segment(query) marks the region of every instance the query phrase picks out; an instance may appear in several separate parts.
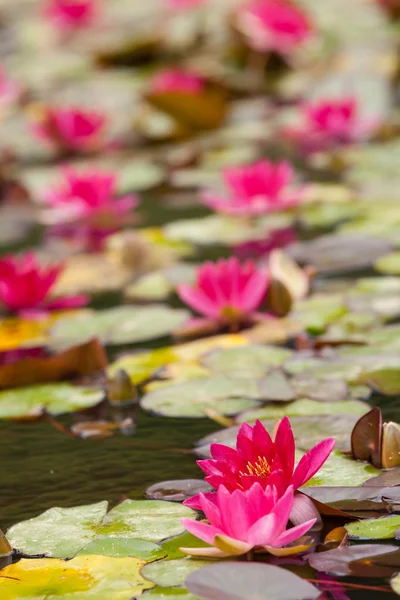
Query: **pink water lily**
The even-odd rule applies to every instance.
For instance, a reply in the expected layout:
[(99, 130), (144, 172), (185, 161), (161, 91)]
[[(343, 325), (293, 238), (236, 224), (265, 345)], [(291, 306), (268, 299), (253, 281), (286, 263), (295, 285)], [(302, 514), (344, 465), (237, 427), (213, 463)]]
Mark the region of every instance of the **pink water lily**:
[[(280, 495), (291, 485), (295, 491), (302, 486), (316, 474), (325, 462), (331, 453), (335, 444), (335, 438), (327, 438), (316, 445), (300, 459), (299, 463), (295, 467), (295, 444), (293, 432), (288, 418), (284, 417), (278, 425), (273, 440), (260, 420), (253, 427), (245, 423), (241, 425), (237, 436), (236, 449), (220, 444), (211, 444), (211, 451), (212, 459), (201, 460), (197, 463), (206, 475), (205, 480), (217, 489), (222, 485), (230, 491), (237, 489), (248, 489), (256, 482), (264, 487), (274, 485)], [(196, 506), (196, 496), (186, 502), (191, 506)]]
[(70, 167), (64, 167), (61, 172), (62, 177), (60, 182), (43, 194), (43, 199), (47, 207), (43, 220), (54, 227), (53, 232), (64, 237), (76, 239), (93, 251), (101, 248), (106, 237), (123, 226), (131, 222), (133, 217), (132, 211), (139, 204), (139, 199), (132, 194), (116, 198), (117, 178), (115, 174), (97, 169), (89, 169), (85, 171), (79, 171)]
[(290, 54), (309, 39), (313, 34), (313, 28), (308, 16), (302, 8), (287, 0), (252, 0), (238, 9), (236, 20), (237, 27), (246, 37), (250, 46), (260, 52), (273, 52), (286, 56)]
[(254, 217), (285, 210), (297, 205), (302, 199), (304, 194), (304, 187), (293, 187), (294, 171), (290, 164), (284, 161), (275, 163), (263, 159), (253, 164), (226, 169), (223, 173), (223, 179), (227, 192), (225, 196), (213, 191), (205, 191), (201, 197), (203, 203), (218, 212), (244, 217)]
[[(210, 548), (180, 548), (187, 554), (212, 558), (220, 558), (232, 555), (240, 555), (256, 549), (279, 556), (289, 555), (305, 551), (310, 545), (299, 539), (313, 526), (315, 519), (309, 520), (288, 530), (287, 527), (294, 500), (293, 486), (288, 487), (281, 497), (273, 486), (262, 487), (259, 483), (254, 483), (249, 489), (230, 492), (225, 486), (221, 485), (215, 494), (199, 494), (199, 505), (209, 522), (201, 522), (186, 518), (182, 519), (182, 523), (187, 530), (195, 536), (209, 544)], [(287, 546), (298, 540), (300, 544), (296, 546)]]
[(363, 118), (360, 114), (360, 108), (357, 99), (353, 97), (338, 99), (325, 99), (304, 105), (302, 110), (303, 116), (303, 124), (297, 129), (292, 129), (293, 137), (298, 140), (303, 151), (307, 152), (324, 151), (340, 146), (362, 141), (367, 138), (378, 124), (377, 119)]
[(195, 95), (201, 93), (205, 87), (204, 79), (197, 74), (176, 68), (162, 70), (150, 80), (150, 89), (152, 94), (169, 93), (167, 92)]
[(263, 317), (256, 312), (260, 306), (266, 294), (270, 281), (267, 269), (258, 269), (251, 261), (241, 264), (235, 257), (226, 260), (222, 259), (215, 263), (209, 262), (204, 263), (196, 272), (196, 284), (192, 286), (185, 284), (179, 285), (177, 290), (181, 300), (194, 310), (212, 321), (225, 325), (232, 325), (239, 326)]
[(52, 24), (63, 33), (68, 33), (74, 30), (89, 27), (95, 22), (98, 15), (99, 0), (48, 0), (44, 9), (45, 15)]
[(88, 303), (88, 297), (83, 295), (54, 298), (49, 297), (51, 291), (63, 270), (63, 265), (56, 265), (45, 267), (40, 265), (35, 254), (28, 251), (25, 255), (18, 257), (10, 255), (0, 259), (0, 303), (11, 313), (21, 316), (39, 316), (53, 310), (73, 309), (81, 307)]
[(43, 112), (33, 123), (32, 130), (36, 137), (47, 144), (60, 150), (66, 152), (82, 152), (97, 150), (103, 145), (103, 133), (106, 121), (104, 115), (92, 110), (86, 110), (79, 108), (62, 108), (46, 107)]

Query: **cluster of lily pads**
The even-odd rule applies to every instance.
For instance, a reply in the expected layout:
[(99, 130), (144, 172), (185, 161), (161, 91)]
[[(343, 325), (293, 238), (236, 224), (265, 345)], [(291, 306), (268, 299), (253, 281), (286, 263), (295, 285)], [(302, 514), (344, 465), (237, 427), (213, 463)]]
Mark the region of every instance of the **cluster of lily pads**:
[[(238, 0), (149, 0), (144, 3), (119, 0), (37, 0), (3, 4), (0, 31), (0, 421), (44, 421), (77, 443), (134, 433), (136, 410), (166, 418), (209, 419), (217, 431), (192, 443), (205, 479), (154, 482), (142, 501), (126, 498), (110, 509), (107, 502), (47, 510), (0, 533), (0, 600), (77, 598), (103, 600), (164, 599), (277, 599), (346, 598), (353, 588), (400, 594), (400, 425), (383, 419), (380, 406), (400, 396), (400, 288), (398, 136), (398, 29), (399, 9), (397, 0)], [(73, 412), (74, 423), (58, 417)], [(380, 582), (374, 586), (364, 584), (369, 577)]]

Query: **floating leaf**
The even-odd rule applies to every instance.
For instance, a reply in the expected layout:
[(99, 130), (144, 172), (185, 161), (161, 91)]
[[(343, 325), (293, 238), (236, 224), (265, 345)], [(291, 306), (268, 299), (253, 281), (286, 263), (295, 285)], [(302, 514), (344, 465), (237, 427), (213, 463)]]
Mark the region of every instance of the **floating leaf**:
[(348, 524), (345, 526), (350, 539), (364, 540), (375, 539), (391, 539), (395, 538), (396, 531), (400, 528), (400, 516), (391, 516), (387, 517), (383, 517), (378, 519), (366, 519), (362, 521), (358, 521)]
[(190, 102), (186, 93), (174, 92), (166, 92), (154, 94), (148, 94), (146, 97), (147, 101), (159, 110), (166, 113), (171, 116), (180, 124), (181, 124), (189, 131), (213, 129), (221, 125), (226, 113), (227, 105), (225, 94), (222, 90), (209, 86), (203, 91), (197, 94), (190, 95)]
[(166, 336), (185, 322), (189, 315), (188, 311), (173, 309), (159, 304), (146, 307), (123, 306), (100, 311), (84, 310), (73, 316), (60, 319), (50, 332), (51, 345), (58, 348), (64, 348), (77, 343), (82, 342), (92, 337), (98, 337), (104, 344), (121, 344), (134, 343)]
[(170, 364), (179, 364), (186, 363), (193, 364), (198, 358), (209, 350), (215, 348), (221, 348), (235, 346), (244, 346), (249, 343), (242, 335), (221, 335), (169, 347), (157, 349), (153, 351), (144, 353), (127, 354), (116, 360), (108, 369), (108, 375), (113, 376), (121, 369), (125, 370), (129, 375), (134, 384), (138, 384), (148, 379), (157, 370)]
[(392, 396), (396, 396), (400, 394), (400, 368), (386, 368), (382, 369), (378, 369), (374, 371), (370, 371), (362, 374), (362, 375), (359, 379), (360, 383), (365, 383), (371, 386), (375, 390), (385, 395)]
[(78, 556), (87, 555), (99, 555), (120, 558), (133, 557), (148, 562), (160, 559), (166, 557), (166, 552), (159, 546), (151, 542), (133, 538), (128, 538), (108, 537), (100, 535), (77, 553)]
[(44, 555), (59, 558), (73, 557), (78, 551), (95, 538), (96, 527), (99, 527), (106, 514), (108, 503), (104, 501), (95, 504), (69, 508), (51, 508), (37, 517), (14, 525), (8, 532), (8, 537), (13, 547), (27, 555)]
[(337, 234), (332, 234), (321, 236), (314, 240), (298, 243), (290, 247), (290, 255), (297, 261), (302, 264), (309, 264), (314, 266), (319, 273), (343, 273), (355, 271), (368, 268), (379, 258), (388, 253), (392, 248), (391, 244), (384, 238), (361, 236), (363, 235)]
[(309, 558), (309, 565), (318, 571), (337, 576), (346, 576), (351, 575), (351, 565), (352, 561), (388, 553), (396, 551), (395, 547), (388, 545), (369, 544), (365, 545), (341, 546), (332, 550), (312, 554)]
[(3, 569), (0, 574), (2, 594), (2, 600), (30, 599), (43, 597), (43, 592), (49, 600), (55, 600), (60, 597), (68, 596), (91, 600), (132, 600), (132, 595), (136, 596), (141, 594), (143, 590), (151, 588), (152, 584), (141, 576), (140, 570), (144, 563), (134, 558), (114, 558), (106, 556), (79, 556), (67, 562), (57, 559), (24, 559)]
[(197, 479), (189, 479), (185, 480), (178, 480), (166, 481), (154, 484), (146, 490), (146, 496), (152, 499), (161, 499), (170, 501), (181, 502), (201, 492), (203, 493), (213, 491), (212, 486), (203, 480)]
[(160, 388), (146, 394), (142, 399), (140, 403), (143, 409), (163, 416), (176, 417), (200, 418), (206, 416), (206, 409), (211, 408), (215, 409), (219, 414), (228, 416), (237, 414), (244, 410), (258, 406), (258, 402), (250, 398), (256, 398), (258, 394), (256, 382), (250, 379), (229, 378), (220, 376), (204, 377), (180, 383), (165, 385)]
[(283, 228), (290, 225), (291, 217), (283, 214), (270, 216), (266, 222), (261, 219), (256, 223), (249, 223), (242, 219), (217, 214), (197, 219), (191, 219), (179, 220), (166, 224), (163, 228), (164, 235), (169, 239), (179, 241), (189, 242), (203, 246), (221, 244), (229, 246), (259, 239), (264, 239), (270, 230)]
[(160, 561), (150, 564), (144, 566), (141, 572), (144, 577), (156, 585), (164, 587), (177, 586), (183, 585), (187, 576), (191, 573), (198, 570), (208, 564), (210, 561), (194, 559), (188, 557), (172, 560)]
[(365, 413), (369, 410), (369, 406), (364, 402), (356, 400), (352, 400), (330, 403), (322, 403), (315, 400), (307, 399), (299, 399), (289, 403), (281, 405), (268, 404), (262, 407), (248, 410), (238, 416), (236, 420), (239, 423), (247, 422), (252, 424), (258, 419), (279, 419), (286, 415), (290, 417), (297, 417), (310, 415), (323, 415), (340, 414), (361, 415)]
[(277, 370), (277, 371), (272, 372), (260, 379), (258, 383), (258, 388), (260, 391), (260, 398), (264, 401), (274, 401), (287, 402), (295, 400), (295, 393), (288, 380), (283, 373)]
[(103, 370), (107, 365), (107, 357), (103, 348), (97, 340), (93, 340), (79, 346), (76, 346), (64, 352), (54, 356), (23, 359), (17, 362), (0, 366), (0, 388), (7, 388), (19, 386), (31, 385), (37, 383), (58, 381), (91, 374)]
[(192, 593), (206, 600), (251, 600), (256, 598), (260, 600), (308, 600), (317, 599), (321, 593), (315, 586), (289, 571), (276, 566), (264, 564), (233, 562), (220, 562), (216, 564), (207, 566), (193, 573), (186, 578), (185, 585)]
[(270, 369), (281, 365), (292, 356), (292, 352), (286, 349), (272, 346), (262, 346), (253, 345), (244, 347), (213, 350), (213, 351), (201, 357), (201, 364), (211, 371), (221, 374), (228, 375), (233, 375), (237, 377), (244, 377), (259, 378), (266, 374)]
[(50, 383), (48, 384), (36, 385), (7, 390), (0, 392), (0, 419), (16, 419), (35, 418), (41, 416), (45, 411), (52, 415), (57, 415), (70, 412), (83, 410), (96, 405), (104, 399), (104, 394), (103, 390), (90, 387), (74, 386), (68, 383)]
[(132, 271), (128, 268), (106, 254), (83, 254), (68, 258), (65, 268), (55, 286), (54, 293), (60, 296), (67, 295), (72, 295), (84, 293), (89, 294), (97, 294), (107, 292), (118, 291), (129, 283), (132, 278)]
[(368, 464), (356, 461), (348, 457), (343, 456), (340, 452), (334, 451), (316, 475), (305, 484), (305, 488), (308, 486), (351, 486), (360, 485), (367, 481), (375, 475), (379, 475), (379, 470)]
[(162, 587), (156, 586), (150, 590), (143, 595), (144, 600), (148, 598), (152, 600), (197, 600), (199, 599), (184, 588), (170, 587)]
[(51, 508), (38, 517), (14, 525), (8, 532), (9, 539), (12, 546), (27, 555), (41, 554), (58, 558), (68, 558), (75, 555), (92, 542), (96, 542), (96, 546), (103, 544), (111, 545), (104, 538), (117, 540), (116, 544), (121, 548), (122, 539), (128, 540), (137, 539), (152, 542), (182, 533), (184, 529), (180, 522), (181, 517), (193, 516), (194, 512), (189, 508), (179, 504), (161, 501), (140, 500), (142, 501), (125, 500), (107, 514), (107, 502), (69, 508)]

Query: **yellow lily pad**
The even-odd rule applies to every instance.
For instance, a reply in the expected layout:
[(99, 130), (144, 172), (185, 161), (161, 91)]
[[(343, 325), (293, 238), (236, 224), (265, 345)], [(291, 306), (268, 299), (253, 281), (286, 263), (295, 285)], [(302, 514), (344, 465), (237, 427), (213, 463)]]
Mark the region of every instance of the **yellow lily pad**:
[(0, 582), (2, 593), (2, 600), (14, 600), (18, 599), (37, 600), (46, 597), (46, 600), (57, 600), (64, 597), (79, 600), (129, 600), (140, 595), (144, 590), (152, 588), (153, 584), (142, 577), (139, 571), (146, 562), (133, 558), (117, 558), (89, 555), (75, 558), (67, 562), (59, 559), (40, 559), (32, 560), (24, 559), (15, 564), (8, 566), (0, 572)]

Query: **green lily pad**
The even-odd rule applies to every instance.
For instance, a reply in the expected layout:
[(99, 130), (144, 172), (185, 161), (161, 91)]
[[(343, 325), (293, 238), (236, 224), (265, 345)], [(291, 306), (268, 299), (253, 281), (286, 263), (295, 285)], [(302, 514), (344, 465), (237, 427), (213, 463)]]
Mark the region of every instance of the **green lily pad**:
[(374, 266), (377, 271), (385, 274), (400, 275), (400, 252), (398, 251), (386, 255), (377, 260)]
[(380, 369), (375, 371), (364, 373), (360, 378), (360, 383), (366, 383), (382, 394), (390, 396), (397, 396), (400, 392), (400, 368), (395, 368), (391, 369)]
[(349, 457), (343, 456), (339, 451), (334, 451), (316, 475), (305, 484), (305, 486), (356, 486), (361, 485), (369, 479), (380, 474), (380, 471), (367, 463), (356, 461)]
[(186, 577), (191, 573), (210, 563), (208, 560), (200, 560), (187, 557), (169, 561), (171, 560), (163, 560), (148, 564), (143, 567), (141, 574), (148, 580), (157, 585), (162, 587), (179, 586), (183, 585)]
[(159, 304), (145, 307), (123, 306), (100, 311), (84, 310), (73, 316), (61, 318), (50, 331), (50, 344), (54, 347), (63, 348), (80, 343), (93, 337), (99, 338), (103, 343), (112, 345), (117, 344), (127, 344), (164, 337), (183, 324), (189, 316), (188, 311), (173, 309)]
[(335, 322), (347, 312), (347, 308), (344, 304), (342, 296), (333, 294), (318, 294), (301, 300), (296, 303), (295, 309), (291, 317), (295, 321), (300, 323), (312, 334), (319, 334), (323, 332), (327, 326)]
[(54, 415), (83, 410), (94, 406), (103, 400), (104, 396), (104, 390), (92, 387), (82, 387), (74, 386), (68, 383), (53, 383), (51, 384), (46, 384), (22, 387), (3, 391), (0, 391), (0, 419), (9, 419), (30, 418), (39, 417), (45, 412)]
[(152, 600), (198, 600), (198, 598), (192, 594), (187, 590), (183, 588), (171, 587), (164, 587), (156, 586), (150, 590), (146, 591), (143, 595), (144, 600), (148, 598)]
[(93, 540), (96, 534), (96, 528), (100, 527), (106, 514), (108, 505), (106, 500), (95, 504), (66, 508), (55, 507), (30, 520), (20, 522), (9, 529), (7, 533), (8, 538), (13, 547), (27, 555), (44, 555), (57, 558), (65, 558), (74, 556), (77, 552)]
[(259, 405), (259, 403), (251, 398), (257, 398), (258, 394), (256, 383), (253, 379), (231, 378), (220, 376), (204, 377), (174, 384), (167, 384), (146, 394), (142, 399), (140, 403), (143, 409), (163, 416), (176, 417), (201, 418), (206, 416), (208, 409), (212, 409), (223, 415), (231, 416)]
[(273, 346), (263, 346), (253, 345), (251, 346), (235, 347), (231, 348), (214, 350), (201, 357), (200, 363), (211, 371), (219, 374), (232, 375), (239, 377), (259, 378), (266, 374), (271, 368), (280, 366), (292, 356), (292, 352), (286, 349)]
[(396, 532), (400, 527), (400, 516), (394, 516), (384, 517), (376, 519), (366, 519), (361, 521), (357, 521), (346, 525), (345, 527), (348, 533), (350, 539), (359, 539), (363, 540), (376, 539), (391, 539), (396, 537)]
[(148, 352), (132, 354), (128, 354), (119, 358), (107, 368), (107, 372), (110, 377), (114, 377), (120, 369), (126, 370), (133, 384), (138, 384), (143, 382), (150, 378), (153, 373), (160, 368), (176, 361), (177, 357), (172, 348), (168, 347), (158, 349)]
[(181, 547), (188, 548), (202, 548), (209, 547), (209, 544), (201, 540), (193, 535), (186, 530), (184, 533), (176, 537), (163, 541), (160, 545), (162, 549), (166, 552), (167, 556), (166, 560), (173, 560), (186, 557), (186, 556), (180, 549)]
[(61, 598), (75, 598), (81, 600), (129, 600), (140, 595), (143, 590), (151, 588), (152, 584), (141, 576), (140, 569), (144, 562), (134, 558), (117, 558), (102, 556), (79, 556), (67, 562), (56, 559), (24, 559), (2, 570), (2, 600), (32, 600), (42, 598), (49, 600), (57, 600)]
[(239, 415), (236, 420), (239, 423), (247, 422), (252, 424), (258, 419), (279, 419), (286, 415), (290, 417), (296, 417), (318, 415), (349, 414), (361, 416), (370, 410), (369, 405), (361, 401), (355, 400), (351, 400), (336, 402), (321, 402), (314, 400), (303, 398), (283, 405), (269, 404), (259, 408), (247, 410)]
[(140, 539), (107, 537), (100, 535), (77, 553), (77, 556), (88, 555), (100, 555), (118, 558), (133, 557), (148, 562), (164, 558), (166, 554), (159, 545)]
[(213, 245), (217, 244), (230, 245), (234, 245), (243, 242), (266, 238), (267, 232), (275, 229), (279, 229), (287, 227), (291, 224), (292, 217), (283, 213), (270, 216), (253, 223), (247, 222), (243, 219), (236, 218), (217, 214), (197, 219), (192, 219), (178, 220), (168, 224), (163, 227), (164, 235), (168, 238), (175, 240), (190, 242), (199, 245)]
[(135, 301), (135, 300), (156, 301), (164, 300), (170, 295), (174, 288), (168, 281), (164, 273), (162, 272), (156, 272), (152, 273), (148, 273), (142, 276), (136, 281), (125, 289), (125, 297), (130, 300)]
[[(95, 548), (105, 548), (112, 552), (112, 544), (109, 540), (113, 540), (115, 553), (123, 553), (129, 551), (129, 539), (137, 551), (154, 553), (157, 548), (149, 548), (144, 542), (153, 542), (182, 533), (184, 529), (180, 522), (181, 518), (196, 515), (191, 509), (180, 504), (163, 501), (142, 500), (140, 501), (126, 500), (107, 514), (107, 502), (69, 508), (51, 508), (35, 518), (16, 524), (8, 531), (7, 536), (13, 547), (27, 555), (42, 555), (59, 558), (69, 558), (87, 549), (93, 543)], [(136, 544), (139, 539), (145, 545)]]

